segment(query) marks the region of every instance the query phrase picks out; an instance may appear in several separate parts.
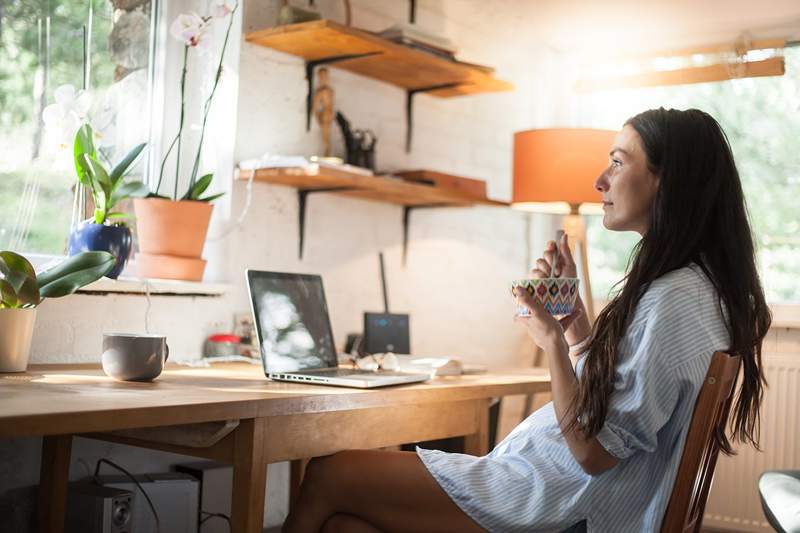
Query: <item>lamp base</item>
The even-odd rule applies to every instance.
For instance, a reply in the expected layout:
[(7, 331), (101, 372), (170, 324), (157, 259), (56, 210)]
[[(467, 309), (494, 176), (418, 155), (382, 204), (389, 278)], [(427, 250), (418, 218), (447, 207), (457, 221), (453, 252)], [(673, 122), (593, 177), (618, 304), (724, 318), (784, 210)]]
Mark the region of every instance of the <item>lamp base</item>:
[(584, 302), (589, 320), (593, 323), (595, 318), (594, 307), (589, 274), (588, 255), (586, 240), (586, 226), (584, 218), (577, 213), (577, 206), (572, 206), (572, 212), (564, 217), (562, 226), (569, 239), (570, 247), (574, 257), (576, 249), (578, 251), (579, 259), (578, 267), (580, 276), (584, 290)]

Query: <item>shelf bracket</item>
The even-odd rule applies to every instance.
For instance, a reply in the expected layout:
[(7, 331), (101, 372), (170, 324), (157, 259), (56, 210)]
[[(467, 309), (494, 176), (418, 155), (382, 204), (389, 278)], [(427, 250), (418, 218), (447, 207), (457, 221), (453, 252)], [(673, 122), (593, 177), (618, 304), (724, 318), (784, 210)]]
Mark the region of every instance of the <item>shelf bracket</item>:
[(299, 230), (299, 259), (303, 259), (306, 210), (307, 196), (312, 193), (333, 192), (339, 192), (351, 190), (358, 190), (358, 187), (344, 186), (339, 187), (311, 188), (298, 189), (298, 198)]
[(310, 131), (311, 117), (313, 104), (314, 82), (314, 69), (318, 66), (343, 61), (377, 55), (382, 53), (381, 51), (372, 52), (357, 54), (350, 54), (334, 56), (308, 61), (305, 62), (305, 72), (307, 83), (306, 114), (306, 131)]
[(402, 263), (405, 268), (406, 265), (410, 219), (411, 212), (415, 209), (445, 207), (451, 204), (423, 204), (419, 205), (403, 205), (403, 230), (402, 253)]
[(446, 89), (456, 87), (462, 84), (461, 82), (455, 82), (413, 89), (408, 89), (406, 93), (406, 145), (405, 149), (406, 153), (410, 153), (411, 149), (411, 145), (413, 125), (413, 97), (418, 93), (424, 93), (442, 89)]

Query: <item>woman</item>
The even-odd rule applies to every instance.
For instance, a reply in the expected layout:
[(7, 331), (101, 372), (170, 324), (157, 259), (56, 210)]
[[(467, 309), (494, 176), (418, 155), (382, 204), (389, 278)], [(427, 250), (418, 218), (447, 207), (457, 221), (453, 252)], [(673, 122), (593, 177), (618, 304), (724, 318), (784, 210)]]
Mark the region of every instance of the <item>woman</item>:
[[(743, 374), (731, 417), (733, 439), (758, 446), (758, 420), (763, 385), (761, 346), (771, 320), (755, 266), (753, 243), (738, 173), (724, 133), (712, 116), (697, 110), (678, 111), (661, 109), (644, 112), (628, 120), (611, 147), (609, 168), (594, 182), (603, 200), (605, 228), (615, 231), (637, 231), (642, 237), (633, 254), (624, 284), (591, 327), (579, 301), (574, 314), (559, 323), (524, 291), (516, 291), (519, 302), (530, 308), (532, 317), (517, 317), (549, 359), (553, 400), (522, 423), (485, 458), (423, 450), (417, 453), (362, 451), (344, 452), (310, 462), (297, 505), (284, 525), (284, 532), (469, 531), (563, 531), (584, 520), (589, 532), (658, 532), (674, 481), (693, 408), (713, 353), (722, 350), (742, 356)], [(575, 276), (575, 265), (565, 241), (550, 244), (532, 272), (535, 277), (549, 276), (556, 256), (565, 276)], [(727, 436), (716, 435), (723, 453), (733, 453)], [(574, 368), (569, 354), (579, 354)]]

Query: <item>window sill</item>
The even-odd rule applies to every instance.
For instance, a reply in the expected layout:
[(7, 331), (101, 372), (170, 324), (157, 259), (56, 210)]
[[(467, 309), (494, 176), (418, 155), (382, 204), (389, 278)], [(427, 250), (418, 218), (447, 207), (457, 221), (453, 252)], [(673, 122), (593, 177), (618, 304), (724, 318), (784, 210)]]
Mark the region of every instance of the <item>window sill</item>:
[(90, 294), (147, 294), (163, 296), (220, 296), (224, 294), (231, 288), (230, 284), (209, 282), (198, 282), (158, 279), (143, 279), (128, 277), (121, 277), (116, 280), (104, 278), (83, 287), (76, 292)]
[(773, 315), (772, 320), (772, 328), (785, 328), (800, 329), (800, 305), (783, 304), (785, 305), (769, 305)]

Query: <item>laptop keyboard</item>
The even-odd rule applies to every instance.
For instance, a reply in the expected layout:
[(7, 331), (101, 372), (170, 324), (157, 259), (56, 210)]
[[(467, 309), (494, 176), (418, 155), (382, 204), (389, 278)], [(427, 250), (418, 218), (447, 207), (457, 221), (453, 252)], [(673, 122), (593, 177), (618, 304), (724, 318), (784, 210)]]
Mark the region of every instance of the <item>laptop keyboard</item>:
[(325, 370), (319, 370), (307, 371), (303, 373), (310, 376), (333, 377), (346, 377), (357, 376), (361, 377), (390, 376), (403, 376), (408, 374), (382, 370), (378, 372), (368, 370), (354, 369), (327, 369)]
[(305, 374), (313, 376), (330, 377), (362, 376), (376, 375), (376, 373), (372, 371), (357, 369), (328, 369), (326, 370), (322, 370), (306, 371)]

